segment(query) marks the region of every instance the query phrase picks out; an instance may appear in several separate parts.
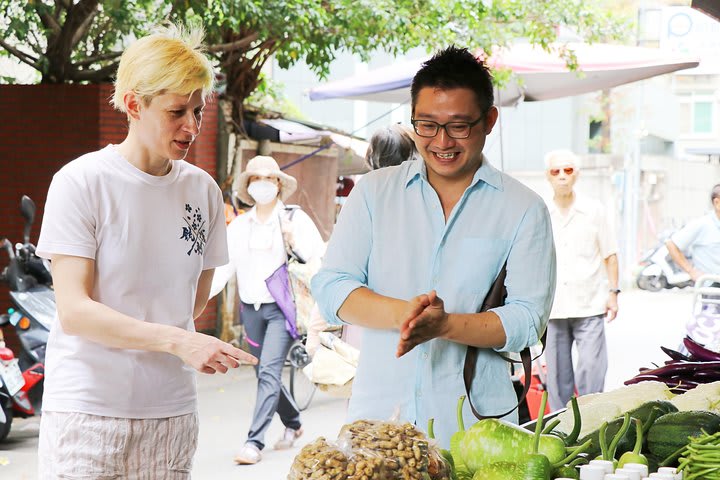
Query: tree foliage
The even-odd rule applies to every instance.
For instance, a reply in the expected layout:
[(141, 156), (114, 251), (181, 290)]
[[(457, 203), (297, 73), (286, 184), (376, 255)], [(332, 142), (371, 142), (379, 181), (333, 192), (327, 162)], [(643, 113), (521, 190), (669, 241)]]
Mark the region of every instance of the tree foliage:
[[(218, 0), (54, 0), (0, 0), (0, 47), (8, 54), (39, 71), (43, 82), (50, 83), (107, 81), (111, 79), (124, 45), (163, 21), (200, 21), (206, 27), (208, 50), (225, 78), (226, 96), (233, 101), (233, 119), (240, 118), (243, 103), (258, 86), (262, 68), (273, 55), (282, 69), (303, 61), (321, 77), (327, 75), (332, 61), (340, 51), (352, 52), (367, 60), (374, 51), (380, 50), (398, 55), (418, 46), (431, 50), (453, 43), (486, 50), (523, 38), (547, 48), (557, 38), (559, 26), (570, 27), (588, 41), (616, 39), (624, 33), (624, 25), (610, 9), (602, 9), (602, 3), (579, 0)], [(563, 52), (572, 65), (572, 52)]]
[(150, 25), (161, 21), (168, 13), (155, 8), (158, 2), (151, 0), (114, 1), (82, 0), (78, 1), (68, 0), (44, 1), (36, 0), (0, 0), (0, 45), (5, 53), (40, 72), (42, 83), (97, 82), (109, 81), (115, 72), (119, 56), (126, 40), (144, 34)]

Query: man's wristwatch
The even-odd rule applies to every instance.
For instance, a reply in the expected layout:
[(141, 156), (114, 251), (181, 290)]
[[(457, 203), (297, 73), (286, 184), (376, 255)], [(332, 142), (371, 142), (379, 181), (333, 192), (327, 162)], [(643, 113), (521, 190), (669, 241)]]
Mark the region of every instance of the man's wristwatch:
[(622, 291), (618, 288), (612, 288), (608, 290), (610, 291), (608, 292), (618, 294)]

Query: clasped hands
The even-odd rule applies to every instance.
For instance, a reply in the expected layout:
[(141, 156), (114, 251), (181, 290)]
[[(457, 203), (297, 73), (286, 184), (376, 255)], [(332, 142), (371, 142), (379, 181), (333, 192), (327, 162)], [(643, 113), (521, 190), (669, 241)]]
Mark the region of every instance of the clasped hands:
[(444, 308), (444, 303), (435, 290), (431, 292), (417, 296), (408, 301), (408, 305), (399, 329), (400, 333), (400, 339), (396, 355), (398, 358), (409, 352), (416, 346), (434, 338), (445, 336), (449, 330), (449, 315)]

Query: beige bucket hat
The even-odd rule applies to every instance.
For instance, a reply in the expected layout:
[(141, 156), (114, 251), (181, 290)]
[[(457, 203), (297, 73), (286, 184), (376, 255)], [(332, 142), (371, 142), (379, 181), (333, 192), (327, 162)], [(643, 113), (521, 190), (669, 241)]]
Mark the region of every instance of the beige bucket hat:
[(269, 156), (256, 156), (248, 162), (246, 169), (238, 176), (237, 195), (243, 203), (250, 205), (254, 205), (255, 201), (247, 190), (249, 182), (250, 176), (274, 177), (279, 179), (280, 183), (279, 194), (281, 201), (285, 202), (297, 189), (297, 182), (295, 178), (281, 171), (278, 164), (275, 159)]

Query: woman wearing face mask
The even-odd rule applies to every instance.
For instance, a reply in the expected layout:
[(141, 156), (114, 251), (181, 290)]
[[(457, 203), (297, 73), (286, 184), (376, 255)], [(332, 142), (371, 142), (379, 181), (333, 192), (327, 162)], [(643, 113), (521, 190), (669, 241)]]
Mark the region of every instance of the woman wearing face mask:
[(265, 280), (288, 259), (283, 241), (283, 236), (296, 256), (307, 261), (321, 254), (323, 244), (321, 236), (310, 217), (301, 210), (294, 210), (291, 219), (283, 202), (298, 188), (295, 178), (282, 172), (274, 158), (266, 156), (257, 156), (250, 160), (244, 172), (239, 176), (237, 194), (241, 201), (253, 207), (246, 213), (238, 216), (227, 227), (230, 263), (216, 270), (211, 291), (211, 297), (220, 292), (232, 275), (236, 273), (243, 322), (250, 350), (259, 360), (256, 370), (258, 381), (256, 402), (248, 438), (235, 459), (237, 464), (254, 464), (261, 460), (261, 450), (265, 447), (264, 437), (276, 411), (285, 427), (284, 435), (274, 445), (275, 450), (289, 448), (302, 433), (299, 409), (281, 381), (282, 368), (293, 339), (287, 330), (284, 316), (267, 287)]

